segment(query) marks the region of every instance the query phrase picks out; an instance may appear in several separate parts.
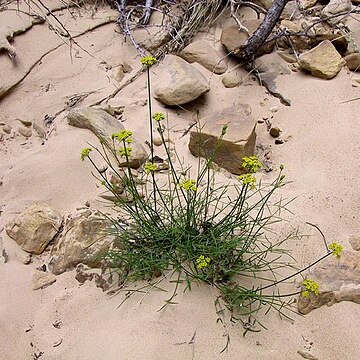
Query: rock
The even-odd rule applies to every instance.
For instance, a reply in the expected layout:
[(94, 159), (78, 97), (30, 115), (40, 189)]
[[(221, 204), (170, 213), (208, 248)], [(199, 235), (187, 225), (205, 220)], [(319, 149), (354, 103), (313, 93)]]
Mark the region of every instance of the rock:
[(277, 138), (280, 136), (281, 132), (280, 128), (276, 127), (272, 127), (270, 130), (270, 132), (269, 132), (272, 137)]
[(118, 82), (120, 82), (124, 79), (125, 75), (126, 74), (131, 72), (132, 71), (132, 67), (128, 64), (126, 63), (116, 65), (113, 71), (113, 75), (114, 79)]
[(290, 20), (297, 19), (301, 17), (301, 14), (298, 3), (296, 0), (292, 1), (290, 1), (286, 4), (284, 9), (280, 16), (280, 19), (286, 19)]
[(32, 132), (31, 128), (25, 127), (26, 126), (22, 126), (18, 128), (18, 133), (27, 138), (30, 138), (32, 136)]
[(30, 207), (12, 221), (6, 226), (6, 232), (8, 236), (15, 240), (24, 251), (35, 254), (41, 254), (49, 243), (53, 240), (60, 230), (62, 223), (62, 217), (60, 213), (46, 204), (35, 204)]
[(43, 289), (44, 288), (56, 282), (56, 277), (54, 274), (47, 272), (35, 270), (32, 280), (33, 284), (33, 290)]
[[(283, 39), (279, 39), (278, 45), (285, 48), (290, 48), (289, 40), (291, 43), (297, 53), (300, 53), (311, 48), (310, 43), (310, 38), (307, 36), (290, 36), (288, 37), (284, 37)], [(303, 30), (299, 22), (287, 20), (285, 19), (280, 22), (280, 31), (286, 31), (292, 33), (299, 33), (303, 31)]]
[(73, 217), (68, 216), (61, 236), (56, 241), (51, 251), (51, 258), (49, 263), (49, 267), (53, 273), (57, 275), (74, 268), (81, 263), (93, 268), (101, 267), (103, 261), (103, 257), (109, 251), (111, 247), (115, 245), (116, 237), (110, 233), (112, 228), (111, 222), (99, 214), (90, 210), (85, 211), (77, 214)]
[(291, 54), (285, 51), (277, 51), (277, 54), (283, 59), (287, 62), (291, 64), (295, 63), (297, 62), (296, 58), (294, 54)]
[(190, 132), (189, 150), (195, 156), (200, 156), (205, 158), (209, 158), (216, 146), (224, 125), (228, 125), (227, 131), (221, 142), (220, 146), (214, 160), (216, 164), (232, 173), (237, 174), (243, 173), (242, 162), (243, 157), (254, 155), (255, 148), (256, 134), (255, 130), (256, 126), (256, 121), (251, 114), (251, 109), (249, 105), (240, 104), (226, 108), (218, 112), (212, 114), (200, 121), (202, 128), (201, 132), (193, 131)]
[(279, 145), (284, 144), (285, 140), (278, 138), (276, 138), (275, 143), (277, 145)]
[(116, 193), (117, 194), (122, 194), (124, 191), (125, 187), (124, 180), (120, 177), (115, 174), (116, 173), (111, 172), (109, 181), (112, 187), (112, 191)]
[(225, 62), (223, 57), (216, 49), (211, 46), (209, 42), (202, 40), (191, 43), (182, 50), (180, 56), (190, 63), (196, 62), (200, 64), (210, 71), (216, 74), (224, 74), (227, 70), (227, 65)]
[(269, 108), (270, 112), (275, 113), (278, 111), (278, 107), (277, 106), (273, 106), (275, 107), (271, 107), (270, 110)]
[(7, 125), (3, 126), (3, 130), (6, 134), (10, 134), (12, 129), (10, 125), (6, 124)]
[[(330, 1), (322, 11), (321, 13), (323, 18), (324, 17), (331, 17), (340, 13), (349, 11), (352, 9), (352, 5), (351, 0), (330, 0)], [(337, 17), (334, 17), (330, 19), (328, 20), (333, 23), (337, 23), (341, 21), (341, 16)]]
[(350, 235), (349, 242), (350, 244), (353, 249), (353, 250), (358, 251), (360, 251), (360, 236), (352, 235), (351, 237)]
[(351, 81), (352, 88), (353, 87), (360, 87), (360, 78), (353, 78)]
[(325, 79), (330, 79), (336, 76), (345, 64), (345, 60), (343, 60), (341, 56), (329, 40), (325, 40), (317, 46), (309, 51), (303, 53), (299, 56), (298, 61), (299, 64), (302, 69), (310, 72), (313, 76)]
[[(84, 108), (71, 110), (67, 116), (67, 118), (69, 125), (88, 129), (94, 133), (99, 138), (104, 140), (105, 144), (111, 149), (113, 145), (111, 137), (113, 133), (117, 133), (124, 129), (123, 125), (115, 118), (103, 110), (91, 108)], [(134, 136), (131, 145), (132, 151), (129, 160), (129, 167), (139, 168), (147, 159), (147, 154), (144, 148), (138, 140)], [(118, 165), (122, 166), (126, 166), (126, 161), (125, 159)], [(119, 144), (119, 149), (123, 145)]]
[(2, 237), (1, 235), (2, 229), (0, 229), (0, 264), (5, 264), (7, 262), (8, 258), (8, 257), (4, 248), (3, 243)]
[(320, 360), (315, 356), (313, 355), (308, 351), (301, 349), (297, 351), (298, 354), (304, 358), (310, 360)]
[(19, 119), (15, 119), (20, 122), (24, 125), (24, 126), (29, 127), (32, 125), (32, 121), (28, 120)]
[(155, 79), (153, 88), (155, 99), (166, 105), (181, 105), (192, 101), (196, 99), (200, 96), (208, 92), (210, 89), (207, 79), (194, 67), (178, 56), (172, 55), (166, 55), (163, 61), (157, 68), (158, 75)]
[(232, 88), (238, 86), (242, 83), (243, 79), (243, 77), (242, 73), (238, 70), (233, 70), (224, 74), (223, 78), (222, 76), (222, 81), (223, 85), (227, 88)]
[(346, 63), (346, 66), (350, 69), (348, 70), (356, 71), (360, 71), (360, 53), (353, 53), (344, 57), (344, 59)]
[(301, 0), (299, 1), (300, 7), (300, 8), (305, 10), (306, 9), (313, 7), (317, 2), (317, 0)]
[(39, 138), (44, 139), (46, 139), (46, 133), (45, 129), (41, 126), (37, 125), (39, 124), (34, 123), (33, 126), (33, 128), (37, 134)]
[[(221, 42), (228, 52), (234, 52), (234, 56), (237, 56), (237, 54), (240, 54), (237, 50), (241, 49), (244, 44), (249, 37), (245, 32), (239, 30), (239, 27), (236, 25), (232, 25), (225, 27), (222, 31), (221, 38)], [(249, 30), (251, 36), (263, 21), (259, 19), (252, 19), (250, 20), (245, 20), (241, 23)], [(272, 41), (260, 47), (256, 55), (259, 56), (266, 53), (270, 53), (273, 49), (276, 41)]]
[(299, 296), (298, 305), (299, 312), (303, 314), (307, 314), (313, 310), (324, 305), (330, 306), (341, 301), (351, 301), (360, 304), (360, 252), (348, 251), (343, 250), (340, 259), (331, 256), (318, 263), (312, 271), (308, 274), (308, 278), (315, 281), (319, 284), (319, 295), (315, 295), (311, 294), (307, 297)]
[(32, 261), (32, 254), (27, 254), (25, 258), (24, 258), (22, 262), (23, 262), (24, 265), (29, 265)]

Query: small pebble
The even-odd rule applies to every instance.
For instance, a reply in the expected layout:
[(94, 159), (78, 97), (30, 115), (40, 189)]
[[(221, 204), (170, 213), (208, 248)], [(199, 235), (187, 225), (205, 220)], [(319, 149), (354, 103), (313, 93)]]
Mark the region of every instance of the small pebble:
[(10, 134), (12, 129), (11, 126), (7, 124), (8, 125), (3, 126), (3, 131), (8, 134)]
[(86, 207), (90, 208), (90, 202), (88, 201), (86, 201), (85, 204)]
[(257, 123), (258, 122), (260, 124), (264, 123), (264, 120), (262, 119), (258, 119)]
[(279, 138), (278, 137), (275, 141), (275, 144), (280, 145), (278, 144), (283, 144), (284, 142), (284, 140)]
[(19, 127), (18, 132), (23, 136), (27, 138), (30, 138), (32, 136), (32, 132), (31, 128), (23, 127)]
[(32, 261), (32, 255), (30, 254), (28, 254), (23, 261), (23, 264), (27, 265), (31, 263)]
[(279, 137), (281, 132), (280, 128), (276, 127), (272, 127), (270, 130), (270, 135), (275, 138), (278, 138)]
[(275, 106), (270, 108), (270, 112), (274, 113), (278, 111), (278, 107)]

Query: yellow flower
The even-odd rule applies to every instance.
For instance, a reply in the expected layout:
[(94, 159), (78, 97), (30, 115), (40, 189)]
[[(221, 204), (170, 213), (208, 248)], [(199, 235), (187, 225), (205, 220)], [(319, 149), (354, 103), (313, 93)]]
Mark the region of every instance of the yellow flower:
[(196, 261), (198, 270), (199, 269), (201, 269), (208, 266), (211, 260), (209, 257), (205, 257), (204, 255), (200, 255)]
[(148, 175), (151, 171), (152, 172), (156, 171), (157, 167), (156, 164), (149, 162), (147, 162), (144, 166), (144, 170)]
[(343, 250), (343, 246), (336, 242), (334, 242), (329, 245), (329, 249), (332, 250), (332, 255), (337, 257), (339, 259), (341, 255)]
[(129, 157), (131, 155), (132, 149), (132, 148), (127, 147), (125, 148), (121, 148), (119, 149), (119, 153), (121, 157)]
[(141, 61), (140, 59), (142, 65), (144, 65), (148, 67), (150, 67), (157, 62), (157, 59), (155, 57), (151, 56), (146, 56), (142, 58), (141, 57)]
[(179, 187), (182, 188), (187, 191), (191, 191), (195, 192), (197, 189), (196, 185), (196, 181), (195, 180), (191, 180), (187, 179), (189, 180), (184, 180), (183, 182), (179, 183)]
[(314, 281), (310, 279), (307, 279), (302, 282), (302, 286), (306, 288), (301, 293), (301, 295), (304, 297), (308, 297), (312, 292), (314, 295), (318, 295), (319, 293), (319, 284)]
[(164, 114), (160, 112), (155, 112), (157, 113), (154, 113), (152, 117), (154, 121), (159, 122), (165, 119), (165, 115)]
[(254, 189), (256, 186), (256, 177), (249, 173), (248, 174), (244, 174), (239, 176), (239, 180), (245, 185), (249, 185), (251, 189)]
[(248, 157), (245, 157), (241, 160), (243, 160), (242, 167), (250, 173), (256, 173), (261, 167), (262, 169), (262, 163), (258, 160), (257, 156), (252, 156)]
[(113, 133), (112, 135), (112, 139), (116, 139), (121, 142), (122, 141), (127, 142), (125, 143), (130, 143), (132, 142), (132, 138), (131, 137), (133, 133), (131, 132), (133, 131), (122, 130), (118, 133)]
[(84, 161), (86, 157), (87, 158), (89, 155), (89, 153), (93, 150), (90, 148), (84, 148), (83, 150), (82, 148), (81, 155), (81, 160)]

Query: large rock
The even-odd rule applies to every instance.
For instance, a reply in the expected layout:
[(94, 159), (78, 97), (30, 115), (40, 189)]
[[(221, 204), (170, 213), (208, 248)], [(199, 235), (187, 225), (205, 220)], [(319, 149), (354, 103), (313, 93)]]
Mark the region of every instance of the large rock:
[[(290, 46), (289, 42), (290, 40), (292, 45), (298, 54), (306, 50), (310, 49), (310, 38), (307, 36), (300, 36), (296, 35), (294, 36), (285, 37), (278, 40), (278, 45), (285, 48), (291, 47)], [(298, 21), (282, 20), (280, 24), (280, 30), (285, 31), (292, 33), (301, 33), (303, 30), (301, 26)]]
[(224, 125), (228, 125), (227, 131), (221, 142), (215, 157), (214, 162), (232, 173), (237, 174), (243, 173), (242, 162), (243, 157), (254, 155), (255, 148), (256, 134), (255, 130), (256, 126), (256, 121), (251, 114), (251, 109), (249, 105), (239, 104), (234, 106), (226, 108), (218, 112), (212, 114), (205, 118), (201, 122), (201, 132), (193, 131), (190, 132), (189, 150), (194, 156), (198, 156), (206, 158), (210, 157), (216, 147)]
[(360, 71), (360, 53), (353, 53), (344, 57), (345, 62), (346, 60), (346, 66), (350, 69), (348, 70), (356, 71)]
[(103, 261), (103, 257), (109, 250), (116, 240), (115, 236), (110, 234), (111, 228), (111, 223), (102, 216), (94, 212), (88, 210), (73, 217), (69, 217), (66, 221), (63, 232), (52, 248), (49, 267), (53, 273), (57, 275), (74, 268), (81, 263), (93, 268), (100, 268)]
[[(249, 37), (245, 32), (239, 30), (239, 27), (236, 25), (232, 25), (225, 27), (222, 31), (221, 38), (221, 42), (228, 52), (234, 52), (234, 56), (240, 56), (242, 51), (238, 52), (242, 48)], [(241, 25), (245, 26), (249, 31), (251, 36), (263, 21), (259, 19), (252, 19), (250, 20), (244, 20)], [(273, 50), (275, 42), (273, 41), (262, 46), (258, 51), (257, 56), (265, 53), (269, 53)]]
[(157, 100), (166, 105), (181, 105), (193, 101), (210, 90), (210, 89), (207, 79), (193, 66), (178, 56), (172, 55), (166, 55), (162, 63), (158, 66), (157, 71), (158, 74), (154, 81), (154, 96)]
[(200, 40), (192, 43), (185, 47), (181, 53), (180, 56), (190, 63), (196, 62), (200, 64), (210, 71), (211, 71), (217, 74), (224, 74), (227, 70), (227, 65), (224, 60), (223, 56), (214, 48), (210, 44), (210, 43), (204, 40)]
[(341, 16), (335, 17), (332, 16), (337, 14), (349, 11), (352, 9), (352, 5), (351, 0), (330, 0), (330, 1), (322, 11), (322, 16), (332, 18), (328, 21), (334, 22), (338, 22), (342, 21)]
[[(71, 110), (67, 116), (68, 123), (70, 125), (91, 130), (96, 136), (105, 141), (105, 142), (109, 148), (113, 148), (112, 134), (117, 133), (124, 129), (123, 125), (115, 118), (102, 109), (88, 108), (84, 108)], [(135, 168), (140, 167), (147, 159), (148, 155), (140, 142), (135, 138), (133, 138), (133, 142), (128, 146), (132, 148), (131, 156), (129, 158), (129, 166)], [(125, 158), (120, 164), (120, 166), (124, 166), (127, 164)], [(123, 145), (119, 144), (119, 149)], [(117, 158), (121, 161), (120, 157)]]
[(310, 72), (313, 76), (325, 79), (330, 79), (336, 76), (345, 64), (345, 62), (332, 44), (329, 40), (325, 40), (317, 46), (309, 51), (301, 54), (298, 59), (298, 63), (302, 69)]
[(24, 251), (35, 254), (41, 254), (47, 246), (59, 232), (62, 224), (62, 217), (60, 213), (46, 204), (37, 204), (30, 207), (8, 224), (7, 223), (6, 230), (8, 236), (15, 240)]
[(308, 278), (315, 281), (319, 284), (319, 295), (314, 295), (312, 294), (308, 297), (299, 296), (298, 305), (299, 313), (306, 314), (317, 308), (325, 305), (329, 306), (342, 301), (351, 301), (360, 304), (360, 252), (348, 251), (344, 251), (339, 260), (332, 256), (324, 260), (317, 265), (312, 272), (308, 274)]

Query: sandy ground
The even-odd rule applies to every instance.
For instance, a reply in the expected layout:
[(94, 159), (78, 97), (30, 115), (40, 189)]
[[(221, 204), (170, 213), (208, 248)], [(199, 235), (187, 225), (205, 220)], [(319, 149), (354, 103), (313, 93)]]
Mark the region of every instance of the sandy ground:
[[(9, 262), (0, 265), (0, 360), (27, 360), (42, 352), (41, 360), (186, 359), (300, 359), (297, 350), (312, 342), (312, 353), (319, 359), (358, 359), (360, 336), (356, 326), (360, 321), (360, 305), (345, 302), (316, 310), (304, 317), (294, 315), (294, 323), (282, 320), (273, 311), (262, 320), (269, 329), (243, 337), (242, 323), (228, 323), (231, 339), (228, 351), (220, 354), (226, 340), (223, 327), (216, 321), (213, 288), (199, 287), (177, 296), (178, 305), (158, 311), (170, 294), (153, 291), (144, 298), (137, 294), (118, 308), (125, 294), (110, 297), (88, 282), (79, 287), (72, 271), (59, 276), (55, 284), (43, 290), (33, 291), (31, 277), (35, 268), (44, 262), (39, 257), (29, 266), (22, 263), (26, 255), (3, 231), (2, 235)], [(302, 234), (312, 235), (293, 240), (288, 244), (302, 266), (323, 254), (324, 249), (318, 234), (304, 222), (309, 221), (318, 225), (324, 232), (329, 241), (337, 241), (348, 247), (348, 236), (359, 233), (360, 193), (359, 101), (342, 103), (359, 95), (359, 89), (351, 86), (352, 74), (343, 69), (335, 79), (327, 82), (298, 72), (278, 79), (279, 87), (292, 102), (292, 106), (285, 107), (252, 80), (237, 88), (225, 89), (219, 77), (198, 66), (211, 83), (211, 91), (198, 104), (201, 116), (236, 102), (251, 104), (255, 118), (274, 115), (273, 124), (283, 129), (283, 137), (289, 139), (284, 145), (274, 145), (274, 141), (267, 133), (265, 124), (258, 124), (258, 143), (271, 150), (271, 161), (274, 168), (284, 163), (289, 184), (280, 191), (284, 198), (298, 198), (288, 206), (294, 215), (287, 214), (288, 224), (278, 229), (280, 235), (290, 228), (298, 228)], [(44, 143), (34, 135), (28, 141), (18, 133), (14, 136), (6, 135), (0, 145), (0, 228), (33, 202), (46, 202), (64, 214), (73, 212), (88, 200), (93, 208), (102, 206), (98, 199), (99, 192), (89, 164), (80, 161), (79, 152), (89, 142), (97, 143), (91, 132), (66, 125), (65, 111), (55, 119), (51, 133)], [(0, 102), (0, 121), (7, 123), (16, 131), (20, 123), (16, 119), (27, 119), (42, 125), (45, 114), (53, 114), (64, 107), (67, 99), (74, 94), (96, 90), (80, 104), (88, 105), (113, 91), (117, 85), (106, 65), (114, 66), (125, 60), (131, 64), (134, 74), (140, 66), (134, 50), (115, 30), (115, 23), (109, 23), (76, 39), (92, 56), (75, 46), (71, 55), (68, 47), (64, 44), (43, 58), (17, 88)], [(146, 79), (141, 75), (134, 83), (124, 89), (112, 102), (127, 105), (125, 126), (134, 130), (138, 138), (143, 141), (149, 136), (145, 126), (147, 108), (134, 103), (146, 99)], [(15, 40), (19, 60), (26, 65), (30, 58), (36, 59), (60, 39), (44, 25), (38, 25)], [(176, 129), (185, 129), (193, 113), (188, 109), (169, 111), (169, 118)], [(0, 54), (1, 82), (14, 75), (17, 71), (5, 54)], [(178, 149), (186, 161), (194, 161), (187, 150), (188, 137), (181, 138), (181, 133), (172, 133)], [(88, 12), (76, 21), (77, 26), (86, 28), (92, 20)], [(71, 30), (77, 29), (69, 16), (67, 20)], [(269, 109), (277, 105), (278, 111), (272, 115)], [(265, 180), (273, 178), (272, 173), (263, 175)], [(154, 102), (155, 111), (162, 109), (161, 105)], [(266, 97), (265, 106), (259, 105)], [(151, 76), (157, 76), (155, 67)], [(52, 325), (61, 322), (58, 329)]]

